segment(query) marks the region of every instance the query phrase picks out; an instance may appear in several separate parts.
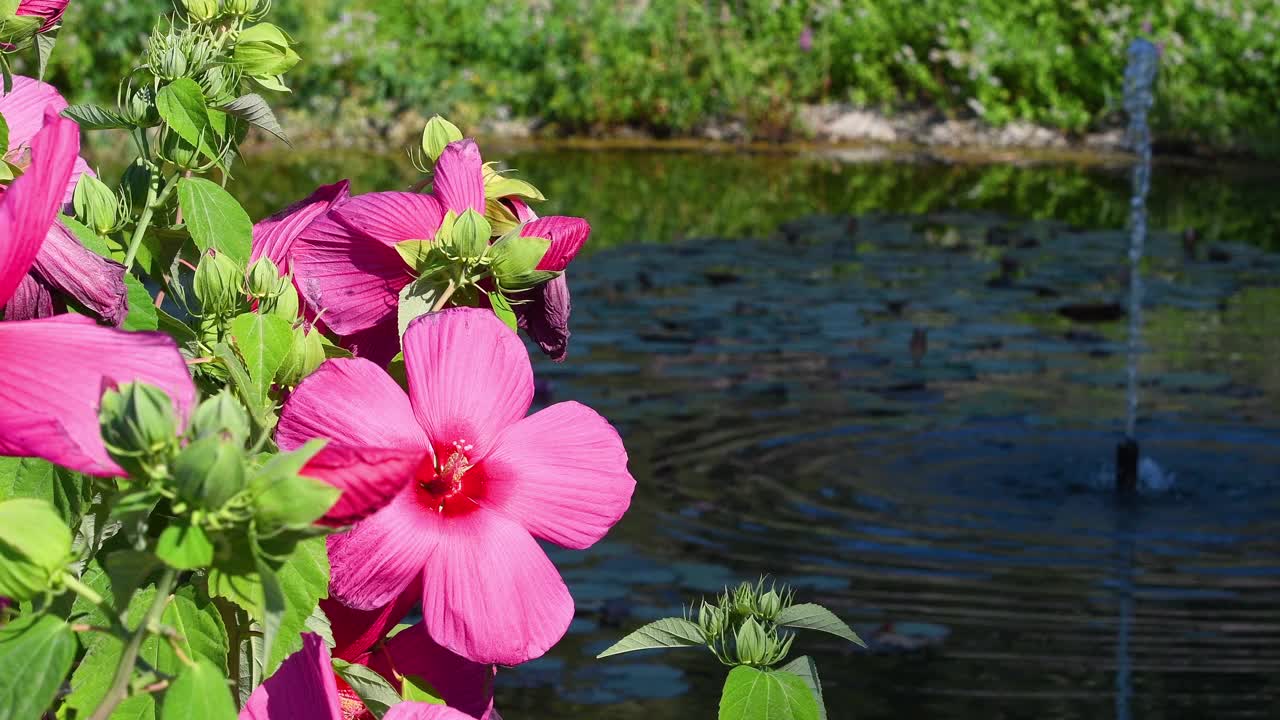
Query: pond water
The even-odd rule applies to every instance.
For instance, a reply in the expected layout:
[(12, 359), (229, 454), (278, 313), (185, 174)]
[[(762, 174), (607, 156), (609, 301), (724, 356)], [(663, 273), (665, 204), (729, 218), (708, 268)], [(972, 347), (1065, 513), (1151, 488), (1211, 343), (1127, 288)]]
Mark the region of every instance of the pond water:
[[(579, 605), (570, 634), (548, 657), (499, 675), (500, 706), (507, 718), (713, 718), (723, 671), (708, 654), (693, 650), (595, 660), (594, 655), (629, 630), (725, 586), (769, 572), (848, 619), (873, 646), (865, 652), (819, 636), (801, 636), (797, 648), (816, 657), (832, 718), (1273, 718), (1280, 694), (1280, 368), (1280, 255), (1280, 190), (1269, 176), (1160, 165), (1153, 190), (1139, 434), (1150, 483), (1136, 503), (1119, 502), (1109, 490), (1115, 446), (1123, 427), (1126, 178), (1121, 169), (1072, 166), (955, 166), (910, 162), (845, 163), (822, 157), (688, 153), (527, 150), (505, 156), (555, 200), (540, 209), (586, 215), (595, 227), (591, 250), (569, 274), (576, 302), (570, 358), (565, 364), (537, 363), (545, 401), (582, 400), (615, 421), (625, 436), (638, 486), (632, 510), (605, 541), (587, 552), (551, 551)], [(406, 187), (413, 179), (404, 158), (313, 156), (269, 162), (273, 171), (240, 188), (256, 217), (346, 174), (360, 191)], [(1199, 243), (1183, 243), (1186, 228), (1195, 228)]]

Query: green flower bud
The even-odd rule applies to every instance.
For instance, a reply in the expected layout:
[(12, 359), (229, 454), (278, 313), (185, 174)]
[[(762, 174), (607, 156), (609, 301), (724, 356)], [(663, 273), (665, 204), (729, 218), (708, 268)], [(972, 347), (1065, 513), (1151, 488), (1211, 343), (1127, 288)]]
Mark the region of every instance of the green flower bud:
[(244, 488), (246, 480), (245, 459), (242, 444), (218, 435), (211, 435), (194, 440), (179, 454), (173, 465), (173, 477), (179, 497), (198, 507), (209, 510), (217, 510)]
[(207, 22), (217, 17), (219, 13), (219, 5), (218, 0), (180, 0), (180, 4), (188, 17), (193, 20), (199, 22)]
[(754, 618), (748, 617), (739, 627), (735, 636), (735, 648), (738, 659), (742, 664), (753, 665), (760, 664), (762, 660), (770, 654), (772, 649), (764, 631)]
[(283, 282), (278, 285), (277, 294), (262, 301), (260, 307), (261, 311), (286, 319), (291, 323), (297, 319), (299, 310), (299, 301), (296, 289), (287, 278), (282, 278)]
[(226, 13), (238, 16), (246, 16), (253, 12), (257, 7), (259, 0), (223, 0), (223, 8)]
[(155, 55), (151, 69), (160, 80), (169, 81), (185, 77), (188, 69), (188, 60), (184, 51), (178, 45), (168, 45)]
[(491, 225), (481, 214), (469, 208), (458, 218), (451, 228), (451, 250), (460, 258), (466, 260), (473, 260), (483, 257), (489, 247), (489, 241), (491, 234)]
[(151, 182), (151, 171), (145, 160), (138, 158), (126, 168), (121, 178), (120, 187), (124, 194), (126, 201), (131, 207), (140, 209), (145, 205), (149, 187)]
[(201, 302), (204, 315), (233, 315), (244, 303), (243, 278), (241, 268), (227, 256), (214, 250), (209, 250), (201, 259), (197, 267), (193, 283), (195, 294)]
[(449, 121), (440, 116), (436, 115), (428, 121), (423, 133), (422, 142), (422, 150), (432, 163), (436, 162), (448, 144), (463, 139), (461, 131)]
[(80, 176), (73, 194), (73, 205), (76, 216), (85, 225), (104, 235), (114, 231), (118, 221), (118, 204), (116, 196), (109, 186), (89, 173), (85, 173)]
[(775, 590), (771, 590), (759, 598), (758, 607), (759, 614), (766, 619), (771, 620), (776, 617), (782, 608), (782, 599)]
[(148, 476), (152, 469), (164, 465), (177, 445), (178, 420), (171, 400), (162, 389), (142, 383), (134, 382), (106, 392), (102, 397), (99, 412), (100, 428), (105, 447), (113, 459), (133, 476)]
[(0, 43), (11, 46), (15, 49), (23, 49), (29, 46), (30, 41), (38, 34), (44, 22), (43, 18), (38, 15), (15, 15), (11, 14), (7, 17), (0, 17)]
[(240, 83), (240, 75), (234, 67), (221, 65), (211, 65), (202, 74), (199, 81), (202, 91), (211, 106), (220, 106), (228, 103), (235, 99)]
[(191, 436), (197, 439), (213, 436), (219, 436), (242, 446), (251, 431), (249, 418), (241, 403), (235, 399), (229, 390), (224, 389), (216, 395), (203, 401), (193, 414), (191, 422)]
[(301, 328), (295, 330), (292, 345), (276, 376), (281, 384), (292, 388), (317, 369), (325, 361), (325, 353), (320, 334), (314, 331), (308, 332)]
[(155, 90), (149, 86), (144, 86), (133, 91), (122, 105), (121, 110), (125, 119), (140, 127), (153, 127), (158, 124), (160, 120), (155, 103)]
[(248, 76), (272, 76), (284, 74), (298, 64), (300, 57), (292, 48), (293, 44), (292, 39), (279, 28), (269, 23), (261, 23), (245, 29), (241, 32), (232, 54), (234, 63)]
[(25, 498), (19, 498), (0, 502), (0, 595), (22, 601), (33, 599), (48, 589), (71, 558), (72, 533), (52, 506), (47, 501)]
[(192, 145), (184, 140), (175, 132), (166, 130), (162, 146), (163, 158), (179, 168), (190, 170), (199, 167), (201, 163), (199, 151)]
[(278, 268), (272, 260), (266, 257), (262, 257), (249, 268), (247, 280), (248, 295), (261, 300), (275, 297), (283, 292), (282, 279)]

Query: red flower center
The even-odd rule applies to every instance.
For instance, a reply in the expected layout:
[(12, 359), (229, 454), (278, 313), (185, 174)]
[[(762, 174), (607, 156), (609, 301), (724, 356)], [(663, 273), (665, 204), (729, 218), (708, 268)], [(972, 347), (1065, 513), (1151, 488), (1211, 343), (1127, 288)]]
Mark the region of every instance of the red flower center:
[[(468, 512), (476, 507), (474, 500), (483, 482), (483, 474), (473, 466), (467, 455), (474, 447), (464, 440), (458, 440), (433, 457), (425, 458), (414, 475), (418, 485), (418, 499), (423, 506), (446, 515), (455, 515)], [(438, 460), (444, 458), (443, 463)]]

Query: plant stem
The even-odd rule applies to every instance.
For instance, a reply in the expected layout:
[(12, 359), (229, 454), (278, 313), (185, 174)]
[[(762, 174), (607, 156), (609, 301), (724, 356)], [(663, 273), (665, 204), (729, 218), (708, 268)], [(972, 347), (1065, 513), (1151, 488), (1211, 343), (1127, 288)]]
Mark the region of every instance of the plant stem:
[(128, 248), (124, 262), (126, 270), (130, 272), (143, 238), (151, 223), (155, 209), (164, 205), (167, 201), (181, 175), (175, 172), (167, 181), (161, 192), (157, 195), (152, 187), (148, 189), (147, 202), (138, 222)]
[(167, 602), (176, 577), (176, 572), (171, 568), (166, 568), (156, 585), (156, 594), (149, 608), (128, 642), (118, 665), (109, 690), (89, 720), (108, 720), (116, 708), (127, 696), (142, 643), (151, 632), (151, 627), (158, 621)]
[(442, 309), (447, 303), (458, 288), (459, 287), (451, 278), (445, 290), (436, 302), (431, 309), (431, 312), (436, 312)]

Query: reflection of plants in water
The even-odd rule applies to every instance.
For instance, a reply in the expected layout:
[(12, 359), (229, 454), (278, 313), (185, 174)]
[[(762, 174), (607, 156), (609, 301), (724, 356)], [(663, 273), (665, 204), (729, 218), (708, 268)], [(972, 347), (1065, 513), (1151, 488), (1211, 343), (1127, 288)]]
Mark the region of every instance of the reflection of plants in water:
[(1280, 368), (1273, 359), (1280, 355), (1280, 335), (1276, 331), (1275, 308), (1280, 305), (1280, 288), (1249, 288), (1234, 296), (1220, 312), (1192, 311), (1166, 307), (1151, 311), (1146, 327), (1155, 374), (1170, 372), (1224, 373), (1258, 388), (1268, 395), (1280, 391)]
[(658, 620), (643, 626), (601, 653), (600, 658), (646, 649), (705, 646), (723, 664), (732, 668), (727, 678), (720, 702), (720, 720), (816, 720), (827, 717), (815, 661), (804, 655), (784, 664), (795, 637), (793, 630), (810, 630), (828, 633), (865, 647), (863, 641), (831, 611), (815, 603), (794, 604), (794, 593), (787, 588), (768, 588), (762, 578), (757, 584), (744, 583), (732, 591), (727, 588), (713, 603), (703, 600), (696, 613)]

